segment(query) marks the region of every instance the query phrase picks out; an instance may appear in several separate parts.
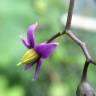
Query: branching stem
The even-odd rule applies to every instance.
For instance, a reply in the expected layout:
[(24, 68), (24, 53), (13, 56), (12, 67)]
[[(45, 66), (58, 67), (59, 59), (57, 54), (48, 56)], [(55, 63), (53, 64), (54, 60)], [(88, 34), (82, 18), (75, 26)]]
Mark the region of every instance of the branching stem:
[(75, 0), (70, 0), (70, 2), (68, 12), (67, 20), (66, 25), (63, 31), (61, 32), (59, 32), (53, 36), (49, 39), (48, 38), (47, 43), (49, 43), (53, 41), (55, 39), (61, 36), (67, 34), (65, 35), (69, 35), (67, 36), (72, 39), (75, 43), (79, 45), (83, 52), (85, 56), (87, 62), (90, 63), (95, 64), (96, 66), (96, 62), (94, 61), (89, 53), (89, 52), (84, 42), (83, 42), (77, 37), (76, 36), (76, 35), (72, 33), (71, 28), (71, 24), (73, 11)]

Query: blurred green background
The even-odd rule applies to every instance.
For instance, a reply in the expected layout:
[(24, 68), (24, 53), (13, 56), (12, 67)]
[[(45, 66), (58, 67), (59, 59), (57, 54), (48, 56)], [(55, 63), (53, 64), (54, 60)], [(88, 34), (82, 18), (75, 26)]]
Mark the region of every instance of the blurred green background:
[[(80, 48), (72, 41), (66, 36), (62, 36), (62, 37), (56, 39), (55, 41), (59, 41), (60, 45), (50, 57), (43, 62), (37, 81), (32, 81), (32, 76), (33, 78), (35, 66), (30, 70), (26, 72), (23, 71), (23, 66), (17, 67), (16, 66), (16, 65), (20, 60), (22, 56), (25, 52), (27, 49), (23, 45), (19, 37), (22, 33), (25, 37), (28, 26), (37, 21), (39, 22), (39, 27), (35, 35), (36, 35), (36, 41), (37, 43), (42, 42), (46, 40), (58, 32), (62, 31), (64, 29), (64, 25), (62, 25), (61, 21), (61, 17), (65, 14), (67, 13), (68, 8), (69, 0), (0, 0), (0, 96), (75, 96), (75, 94), (76, 88), (79, 83), (81, 75), (82, 69), (84, 65), (85, 58)], [(74, 14), (87, 16), (88, 17), (95, 18), (96, 16), (96, 4), (95, 0), (76, 0), (74, 11)], [(85, 30), (72, 28), (73, 31), (80, 39), (86, 43), (90, 53), (95, 60), (96, 60), (96, 32), (87, 31)], [(92, 65), (90, 65), (88, 73), (88, 77), (89, 81), (94, 88), (96, 88), (96, 67)]]

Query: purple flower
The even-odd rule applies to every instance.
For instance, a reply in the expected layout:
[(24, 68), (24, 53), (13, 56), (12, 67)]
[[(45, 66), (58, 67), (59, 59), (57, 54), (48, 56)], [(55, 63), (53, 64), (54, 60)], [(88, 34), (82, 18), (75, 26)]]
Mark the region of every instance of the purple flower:
[(22, 37), (21, 38), (22, 41), (25, 46), (29, 49), (24, 55), (22, 58), (20, 63), (16, 65), (24, 64), (24, 69), (25, 71), (29, 69), (35, 64), (36, 64), (36, 69), (34, 75), (34, 80), (36, 80), (38, 76), (38, 73), (40, 69), (42, 61), (42, 59), (48, 58), (49, 56), (54, 50), (58, 45), (59, 44), (55, 42), (53, 43), (41, 43), (37, 45), (35, 45), (35, 41), (34, 38), (35, 40), (34, 33), (37, 28), (38, 24), (36, 23), (34, 24), (33, 24), (28, 28), (27, 33), (27, 39), (26, 39)]

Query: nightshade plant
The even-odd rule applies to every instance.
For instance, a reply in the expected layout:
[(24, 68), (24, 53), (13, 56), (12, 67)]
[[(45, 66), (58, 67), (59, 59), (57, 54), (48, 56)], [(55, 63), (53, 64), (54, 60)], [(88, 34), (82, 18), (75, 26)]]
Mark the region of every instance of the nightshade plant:
[(37, 45), (36, 46), (35, 42), (34, 38), (35, 40), (34, 33), (36, 30), (38, 26), (38, 23), (34, 23), (36, 24), (32, 24), (31, 27), (30, 25), (27, 31), (27, 39), (23, 38), (23, 36), (21, 36), (21, 39), (23, 43), (28, 49), (28, 50), (24, 55), (21, 60), (21, 62), (16, 65), (18, 66), (22, 64), (24, 64), (24, 69), (25, 71), (29, 69), (35, 64), (36, 64), (36, 69), (34, 75), (34, 80), (36, 80), (38, 75), (38, 73), (40, 69), (42, 61), (42, 59), (48, 58), (49, 56), (59, 44), (60, 43), (55, 42), (49, 43), (43, 42), (45, 43), (41, 43)]
[[(38, 44), (40, 45), (35, 46), (33, 40), (34, 42), (34, 34), (33, 34), (35, 30), (37, 25), (32, 25), (32, 26), (28, 28), (27, 39), (28, 40), (22, 39), (22, 40), (25, 45), (29, 48), (29, 51), (24, 55), (22, 61), (21, 59), (21, 63), (18, 64), (18, 65), (22, 63), (26, 64), (25, 65), (25, 70), (29, 69), (36, 61), (37, 63), (37, 65), (34, 77), (35, 77), (34, 79), (38, 78), (37, 77), (38, 72), (41, 64), (41, 58), (47, 58), (53, 51), (58, 44), (59, 43), (51, 43), (53, 40), (61, 36), (62, 35), (66, 35), (78, 45), (79, 45), (83, 52), (86, 60), (85, 59), (85, 64), (83, 69), (82, 76), (80, 82), (80, 83), (77, 88), (76, 95), (79, 96), (96, 96), (96, 94), (92, 87), (91, 86), (88, 82), (87, 79), (87, 72), (89, 64), (93, 64), (96, 65), (96, 62), (94, 61), (89, 53), (85, 43), (83, 42), (72, 32), (71, 27), (71, 23), (73, 11), (75, 0), (70, 0), (70, 2), (68, 12), (67, 20), (66, 25), (63, 31), (62, 32), (58, 32), (58, 33), (54, 35), (50, 38), (44, 43)], [(48, 50), (45, 49), (47, 48)], [(30, 63), (32, 64), (29, 64)]]

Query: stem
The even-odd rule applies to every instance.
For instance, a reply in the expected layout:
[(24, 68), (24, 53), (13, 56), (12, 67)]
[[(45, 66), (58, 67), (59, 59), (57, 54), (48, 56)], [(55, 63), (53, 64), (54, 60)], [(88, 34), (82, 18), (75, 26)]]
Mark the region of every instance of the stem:
[(89, 53), (87, 48), (84, 42), (82, 42), (79, 38), (75, 36), (76, 35), (72, 33), (71, 28), (72, 15), (74, 6), (75, 0), (70, 0), (70, 2), (68, 12), (67, 20), (66, 25), (64, 31), (60, 32), (59, 32), (53, 36), (49, 39), (48, 38), (47, 43), (53, 42), (52, 41), (60, 36), (65, 34), (69, 36), (69, 38), (71, 38), (75, 43), (79, 45), (83, 52), (85, 56), (87, 62), (89, 62), (96, 65), (96, 62), (94, 61)]
[(65, 30), (64, 32), (66, 32), (66, 30), (70, 30), (71, 26), (71, 23), (73, 11), (75, 0), (70, 0), (70, 2), (68, 12), (67, 20)]
[(87, 80), (87, 75), (88, 67), (90, 62), (87, 62), (86, 60), (84, 67), (82, 74), (81, 82), (83, 82)]
[(67, 19), (66, 26), (63, 32), (59, 32), (53, 36), (48, 40), (47, 39), (47, 43), (49, 43), (60, 36), (65, 34), (67, 29), (68, 31), (71, 27), (71, 23), (73, 10), (74, 6), (75, 0), (70, 0), (70, 2), (68, 12)]
[(58, 37), (62, 35), (62, 33), (60, 32), (58, 33), (53, 36), (48, 40), (47, 41), (46, 43), (49, 43)]
[(86, 62), (87, 61), (91, 63), (96, 64), (93, 60), (90, 54), (89, 53), (87, 48), (84, 42), (83, 42), (78, 38), (69, 30), (70, 31), (66, 31), (66, 33), (69, 37), (70, 38), (75, 42), (77, 43), (75, 44), (78, 44), (81, 48), (86, 58)]

